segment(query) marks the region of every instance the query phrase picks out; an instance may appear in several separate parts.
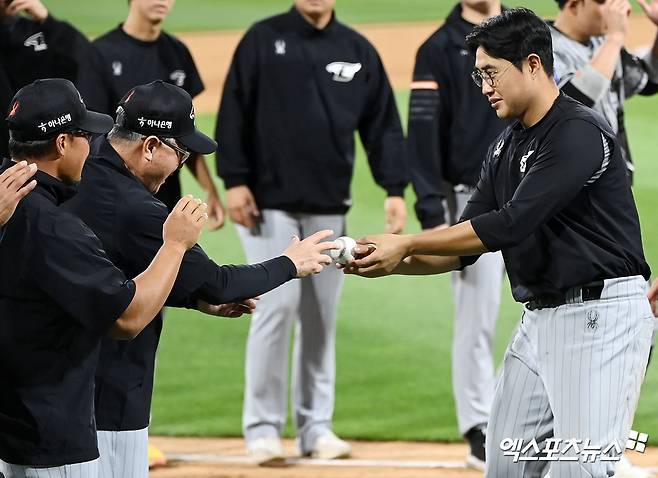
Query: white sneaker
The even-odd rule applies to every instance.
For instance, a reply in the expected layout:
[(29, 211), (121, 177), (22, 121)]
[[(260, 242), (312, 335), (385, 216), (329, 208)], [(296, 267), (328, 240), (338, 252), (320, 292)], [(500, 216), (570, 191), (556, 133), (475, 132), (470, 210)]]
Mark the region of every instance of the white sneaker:
[(648, 471), (638, 467), (634, 466), (625, 455), (622, 455), (619, 462), (617, 464), (615, 470), (615, 478), (651, 478), (655, 476)]
[(276, 437), (264, 437), (251, 441), (246, 445), (250, 456), (256, 465), (263, 466), (281, 464), (285, 459), (283, 451), (283, 447), (280, 439)]
[(317, 438), (311, 451), (306, 455), (310, 455), (312, 458), (329, 460), (343, 458), (347, 458), (351, 455), (352, 449), (349, 443), (339, 438), (331, 431), (327, 431)]

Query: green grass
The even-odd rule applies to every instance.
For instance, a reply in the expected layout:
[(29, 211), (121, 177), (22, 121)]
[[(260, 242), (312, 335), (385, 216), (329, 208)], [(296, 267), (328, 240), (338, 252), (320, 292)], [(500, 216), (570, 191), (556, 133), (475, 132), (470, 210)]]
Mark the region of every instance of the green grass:
[[(244, 29), (256, 21), (271, 15), (287, 10), (292, 4), (291, 0), (178, 0), (164, 27), (173, 32), (233, 29)], [(456, 2), (452, 0), (404, 0), (404, 8), (400, 8), (401, 0), (337, 0), (336, 9), (339, 18), (348, 23), (370, 23), (428, 21), (432, 22), (442, 20)], [(127, 2), (120, 0), (105, 1), (51, 0), (43, 0), (55, 16), (70, 21), (88, 35), (95, 37), (111, 29), (124, 20), (127, 13)], [(551, 0), (512, 0), (504, 4), (511, 6), (525, 5), (530, 6), (539, 14), (549, 16), (554, 15), (556, 10), (555, 2)]]
[[(395, 277), (373, 280), (348, 277), (339, 311), (337, 349), (337, 392), (335, 428), (338, 433), (353, 438), (380, 439), (458, 440), (450, 378), (450, 354), (453, 310), (448, 276), (431, 277)], [(240, 436), (245, 339), (249, 324), (248, 320), (214, 320), (192, 311), (170, 310), (167, 316), (158, 362), (152, 433), (160, 434)], [(648, 260), (658, 268), (658, 166), (656, 150), (658, 98), (636, 98), (628, 103), (627, 120), (637, 168), (635, 191), (641, 217)], [(353, 186), (354, 206), (348, 216), (349, 233), (354, 236), (382, 231), (384, 194), (373, 184), (363, 153), (359, 150)], [(653, 443), (658, 442), (658, 364), (654, 359), (646, 379), (634, 429), (650, 433)], [(240, 263), (244, 258), (234, 227), (230, 224), (219, 232), (203, 234), (202, 245), (217, 262)], [(513, 302), (506, 282), (496, 340), (496, 359), (499, 363), (519, 315), (520, 306)], [(410, 189), (407, 196), (410, 212), (409, 231), (419, 230), (411, 210), (413, 199)], [(400, 92), (397, 97), (402, 113), (406, 118), (407, 92)], [(212, 130), (214, 118), (204, 115), (200, 123), (207, 132)], [(198, 193), (196, 186), (186, 175), (184, 189)]]

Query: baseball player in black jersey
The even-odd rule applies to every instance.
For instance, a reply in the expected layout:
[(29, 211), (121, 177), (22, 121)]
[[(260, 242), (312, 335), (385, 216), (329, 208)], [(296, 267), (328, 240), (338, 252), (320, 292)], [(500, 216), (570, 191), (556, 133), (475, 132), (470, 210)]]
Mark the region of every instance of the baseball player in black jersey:
[[(461, 214), (477, 182), (488, 145), (505, 128), (505, 122), (499, 120), (487, 101), (473, 86), (470, 76), (475, 60), (466, 47), (465, 38), (475, 25), (501, 12), (499, 0), (462, 0), (453, 9), (443, 25), (422, 44), (417, 53), (410, 98), (408, 132), (408, 149), (412, 183), (416, 194), (416, 214), (424, 229), (447, 227), (446, 222), (453, 225)], [(485, 461), (484, 434), (490, 411), (495, 382), (493, 356), (493, 341), (500, 302), (504, 269), (502, 255), (498, 252), (485, 255), (466, 272), (454, 272), (452, 278), (455, 313), (452, 353), (452, 378), (459, 430), (469, 444), (468, 466), (483, 470)], [(443, 202), (447, 203), (449, 214), (446, 218)]]
[[(12, 136), (9, 147), (13, 159), (27, 161), (37, 166), (35, 191), (22, 201), (6, 225), (0, 253), (0, 381), (0, 476), (7, 478), (98, 478), (98, 454), (94, 410), (94, 376), (101, 339), (107, 334), (118, 339), (133, 339), (150, 323), (171, 290), (185, 252), (195, 244), (207, 217), (202, 201), (182, 198), (162, 228), (163, 244), (148, 266), (128, 278), (108, 259), (99, 240), (80, 219), (59, 207), (74, 195), (89, 148), (90, 135), (109, 132), (113, 120), (108, 116), (88, 111), (72, 83), (62, 79), (36, 80), (19, 91), (12, 100), (7, 121)], [(8, 169), (13, 163), (5, 159), (0, 170)]]
[[(121, 102), (115, 126), (106, 137), (99, 137), (95, 153), (86, 164), (76, 196), (62, 207), (82, 219), (100, 239), (107, 254), (128, 276), (150, 261), (161, 245), (161, 230), (167, 215), (167, 207), (152, 195), (167, 177), (194, 151), (209, 154), (217, 147), (216, 143), (195, 129), (193, 120), (188, 117), (193, 99), (183, 90), (160, 80), (131, 89)], [(96, 373), (95, 406), (101, 477), (146, 478), (148, 474), (148, 429), (156, 352), (163, 324), (162, 313), (131, 342), (103, 339)], [(176, 282), (166, 302), (167, 306), (196, 309), (209, 315), (236, 316), (253, 309), (255, 297), (297, 277), (303, 277), (322, 269), (331, 259), (323, 252), (334, 243), (321, 241), (333, 232), (324, 230), (303, 241), (295, 241), (271, 259), (252, 265), (216, 265), (197, 244), (185, 254)], [(152, 122), (152, 118), (169, 118), (172, 122)], [(142, 126), (138, 118), (147, 118)]]
[[(354, 132), (359, 131), (376, 182), (386, 191), (385, 212), (388, 232), (401, 232), (407, 218), (403, 194), (408, 178), (402, 130), (393, 92), (376, 49), (362, 36), (337, 20), (333, 11), (334, 0), (296, 0), (289, 12), (260, 21), (251, 27), (238, 45), (224, 88), (215, 134), (224, 144), (216, 165), (225, 183), (229, 213), (237, 227), (249, 262), (260, 262), (282, 248), (293, 234), (305, 236), (321, 228), (332, 228), (339, 236), (344, 233), (345, 215), (352, 203), (350, 188), (355, 156)], [(343, 277), (333, 268), (304, 281), (289, 282), (272, 293), (264, 294), (252, 319), (247, 349), (243, 428), (248, 449), (255, 461), (262, 464), (284, 458), (280, 438), (285, 427), (288, 405), (289, 340), (295, 326), (293, 414), (302, 454), (326, 459), (344, 457), (352, 452), (349, 444), (335, 436), (332, 430), (335, 386), (335, 343), (336, 315)]]
[[(73, 81), (77, 78), (80, 62), (87, 53), (89, 42), (85, 36), (68, 23), (57, 19), (50, 13), (40, 0), (0, 0), (0, 110), (5, 111), (12, 96), (22, 87), (39, 78), (63, 78)], [(8, 132), (4, 123), (0, 121), (0, 157), (7, 155)]]
[[(128, 17), (124, 23), (94, 41), (77, 83), (83, 97), (91, 109), (113, 115), (121, 98), (133, 87), (157, 80), (163, 80), (186, 90), (193, 98), (203, 91), (204, 86), (189, 50), (178, 38), (162, 30), (162, 24), (173, 5), (174, 0), (130, 0)], [(223, 226), (224, 216), (223, 207), (203, 156), (195, 154), (186, 162), (189, 168), (207, 194), (211, 230)], [(165, 183), (156, 196), (171, 209), (181, 195), (179, 173), (177, 170)], [(194, 109), (189, 113), (194, 117)]]
[(525, 8), (507, 10), (478, 26), (467, 38), (467, 45), (476, 58), (472, 77), (500, 118), (516, 118), (490, 146), (475, 190), (458, 224), (447, 229), (404, 236), (382, 235), (362, 238), (357, 253), (363, 256), (347, 265), (346, 272), (371, 277), (392, 274), (430, 274), (462, 269), (474, 263), (485, 252), (502, 250), (515, 301), (525, 304), (521, 323), (507, 351), (497, 386), (486, 438), (486, 478), (541, 477), (550, 466), (550, 477), (611, 477), (628, 437), (649, 352), (653, 323), (651, 308), (645, 294), (650, 271), (643, 254), (639, 221), (616, 134), (600, 115), (560, 92), (553, 78), (553, 56), (550, 31), (546, 23)]

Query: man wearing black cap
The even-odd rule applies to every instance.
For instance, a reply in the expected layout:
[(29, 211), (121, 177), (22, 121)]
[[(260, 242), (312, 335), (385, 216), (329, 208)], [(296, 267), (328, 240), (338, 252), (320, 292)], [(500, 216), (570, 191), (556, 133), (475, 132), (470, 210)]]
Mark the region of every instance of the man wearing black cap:
[[(128, 0), (129, 12), (125, 22), (93, 41), (77, 82), (78, 87), (90, 108), (113, 115), (121, 98), (133, 87), (160, 79), (184, 89), (194, 98), (205, 89), (192, 55), (184, 43), (162, 29), (162, 25), (174, 4), (174, 0)], [(224, 219), (223, 207), (203, 156), (195, 153), (186, 164), (207, 194), (211, 229), (218, 229), (223, 225)], [(157, 197), (171, 209), (181, 195), (179, 172), (175, 171), (158, 192)]]
[[(9, 145), (12, 158), (37, 164), (35, 191), (20, 203), (14, 215), (7, 224), (0, 254), (0, 374), (3, 389), (0, 395), (0, 474), (6, 478), (68, 476), (96, 477), (98, 472), (98, 454), (93, 402), (94, 376), (101, 338), (108, 334), (119, 339), (132, 339), (147, 325), (162, 306), (173, 285), (185, 251), (194, 245), (207, 218), (206, 207), (201, 201), (186, 197), (179, 202), (162, 229), (163, 243), (152, 262), (130, 280), (105, 256), (100, 242), (87, 226), (74, 216), (58, 207), (74, 195), (89, 148), (89, 135), (105, 133), (112, 127), (111, 117), (88, 111), (72, 83), (66, 79), (36, 80), (20, 90), (13, 99), (7, 120), (11, 137)], [(11, 163), (8, 159), (1, 168), (6, 169)]]
[[(128, 275), (144, 267), (161, 246), (160, 232), (167, 215), (166, 206), (153, 196), (166, 178), (179, 168), (191, 153), (211, 154), (218, 145), (195, 128), (191, 96), (184, 90), (161, 80), (131, 89), (121, 101), (114, 127), (106, 137), (101, 138), (84, 169), (78, 195), (66, 204), (65, 209), (79, 216), (97, 235), (109, 257)], [(158, 313), (156, 318), (134, 341), (127, 343), (107, 338), (103, 339), (97, 372), (95, 400), (102, 477), (145, 478), (148, 473), (147, 449), (149, 416), (153, 384), (155, 355), (162, 327), (162, 316)], [(235, 315), (252, 310), (254, 303), (248, 299), (268, 291), (294, 278), (317, 272), (331, 259), (320, 252), (332, 247), (332, 242), (322, 242), (332, 231), (322, 231), (301, 242), (296, 241), (279, 257), (250, 266), (217, 266), (198, 245), (186, 253), (173, 289), (165, 304), (170, 306), (196, 309), (211, 315)], [(150, 151), (161, 146), (170, 151), (168, 158), (153, 158)]]

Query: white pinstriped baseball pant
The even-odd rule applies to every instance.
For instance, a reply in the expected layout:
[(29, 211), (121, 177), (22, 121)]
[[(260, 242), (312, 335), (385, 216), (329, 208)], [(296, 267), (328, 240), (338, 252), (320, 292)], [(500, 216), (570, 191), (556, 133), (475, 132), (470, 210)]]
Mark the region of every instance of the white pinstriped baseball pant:
[(148, 428), (138, 430), (118, 431), (97, 431), (100, 458), (98, 478), (148, 478), (149, 471), (148, 450)]
[(73, 464), (69, 464), (56, 467), (34, 467), (10, 464), (0, 460), (0, 478), (98, 478), (99, 460), (97, 460)]
[[(630, 429), (647, 363), (654, 321), (646, 295), (646, 282), (641, 276), (606, 280), (600, 300), (584, 301), (575, 295), (563, 306), (532, 311), (524, 309), (522, 321), (506, 353), (501, 376), (498, 382), (486, 439), (487, 467), (486, 478), (539, 478), (550, 465), (550, 478), (603, 478), (613, 475), (617, 461), (603, 461), (600, 456), (593, 462), (585, 462), (583, 455), (572, 448), (561, 458), (578, 457), (577, 461), (514, 461), (513, 456), (506, 456), (500, 447), (503, 440), (522, 439), (524, 447), (535, 438), (539, 451), (543, 450), (549, 438), (563, 440), (559, 450), (564, 450), (566, 440), (588, 440), (591, 446), (606, 448), (616, 440), (622, 450), (610, 450), (609, 457), (617, 457), (619, 451), (623, 452)], [(525, 457), (540, 456), (531, 448)]]

